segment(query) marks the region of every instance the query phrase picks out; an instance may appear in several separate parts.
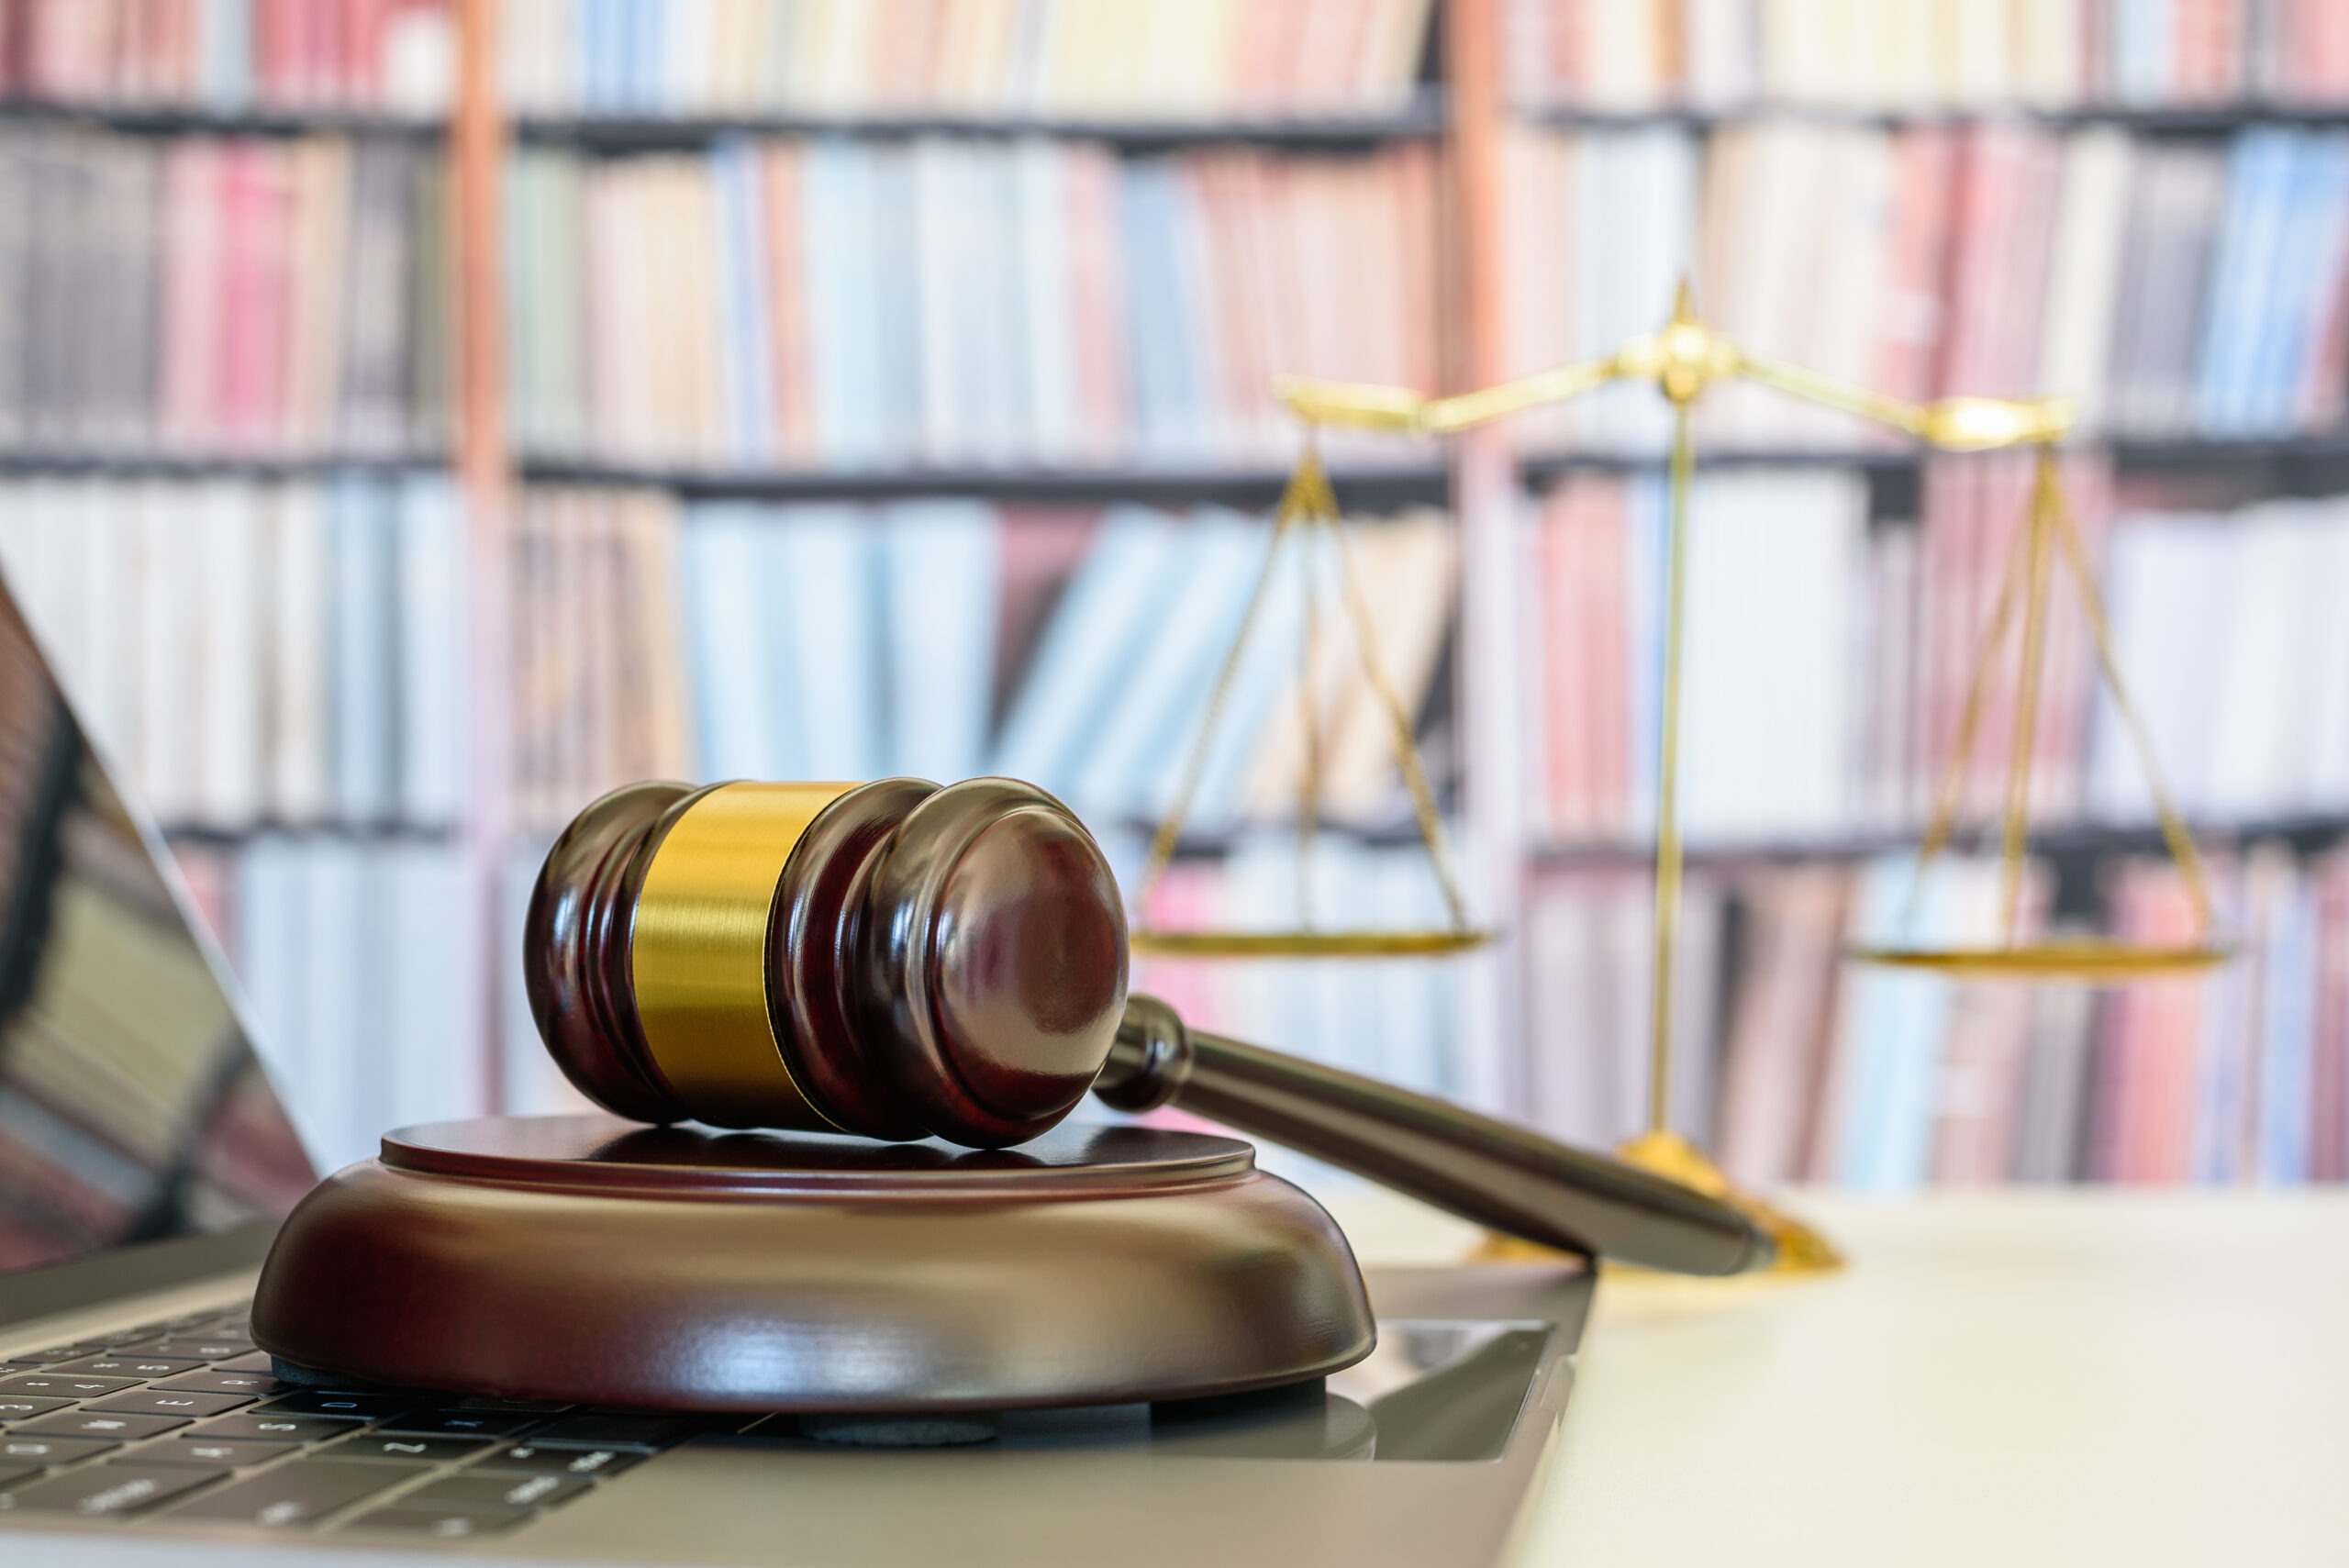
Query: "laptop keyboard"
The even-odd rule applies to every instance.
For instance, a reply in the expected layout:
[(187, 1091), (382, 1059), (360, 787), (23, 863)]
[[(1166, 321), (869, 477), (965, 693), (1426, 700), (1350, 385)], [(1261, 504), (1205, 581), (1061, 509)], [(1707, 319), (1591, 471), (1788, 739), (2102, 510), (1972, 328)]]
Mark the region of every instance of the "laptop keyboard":
[(232, 1521), (298, 1531), (347, 1529), (413, 1538), (468, 1538), (504, 1532), (573, 1498), (698, 1430), (740, 1429), (756, 1418), (683, 1418), (544, 1404), (298, 1386), (279, 1381), (248, 1337), (244, 1308), (150, 1322), (108, 1337), (0, 1359), (0, 1510), (100, 1518)]

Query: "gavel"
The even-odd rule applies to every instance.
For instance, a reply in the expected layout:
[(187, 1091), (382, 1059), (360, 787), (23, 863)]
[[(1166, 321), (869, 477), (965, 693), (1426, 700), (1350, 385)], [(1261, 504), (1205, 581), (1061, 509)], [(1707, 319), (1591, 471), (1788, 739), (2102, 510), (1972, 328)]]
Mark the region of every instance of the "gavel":
[(1129, 992), (1124, 906), (1105, 857), (1081, 820), (1046, 792), (1008, 778), (960, 782), (633, 784), (607, 794), (581, 811), (552, 846), (532, 892), (525, 935), (526, 989), (545, 1044), (571, 1083), (605, 1109), (637, 1121), (842, 1133), (894, 1141), (933, 1137), (981, 1150), (1014, 1146), (1058, 1124), (1088, 1093), (1127, 1113), (1173, 1106), (1303, 1151), (1498, 1231), (1550, 1247), (1682, 1273), (1722, 1275), (1767, 1265), (1773, 1245), (1742, 1213), (1680, 1184), (1440, 1100), (1186, 1026), (1163, 1001)]

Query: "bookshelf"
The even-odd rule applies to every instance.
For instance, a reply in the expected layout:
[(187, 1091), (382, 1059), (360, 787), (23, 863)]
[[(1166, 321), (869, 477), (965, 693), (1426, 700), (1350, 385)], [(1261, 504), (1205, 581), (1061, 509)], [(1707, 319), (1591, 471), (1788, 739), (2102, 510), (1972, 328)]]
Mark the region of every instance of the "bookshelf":
[[(647, 579), (691, 583), (707, 524), (892, 536), (916, 507), (977, 507), (996, 529), (1040, 518), (1036, 539), (1142, 506), (1203, 529), (1225, 509), (1261, 513), (1280, 489), (1291, 431), (1241, 406), (1208, 439), (1154, 446), (1131, 418), (1092, 451), (893, 450), (839, 463), (794, 450), (634, 453), (604, 440), (547, 441), (515, 344), (547, 271), (507, 250), (522, 203), (516, 156), (573, 162), (586, 175), (659, 165), (703, 176), (728, 151), (850, 146), (863, 156), (943, 145), (1002, 156), (1080, 148), (1112, 171), (1329, 167), (1404, 156), (1440, 163), (1425, 379), (1464, 388), (1531, 368), (1510, 248), (1525, 192), (1510, 183), (1514, 149), (1528, 137), (1683, 138), (1696, 171), (1723, 139), (1787, 126), (1886, 138), (1995, 126), (2060, 140), (2087, 131), (2216, 150), (2266, 126), (2330, 137), (2349, 124), (2349, 95), (2267, 65), (2187, 89), (2081, 72), (2069, 87), (1997, 75), (1892, 109), (1760, 55), (1726, 77), (1571, 98), (1526, 91), (1520, 37), (1529, 15), (1575, 12), (1581, 0), (1436, 0), (1413, 68), (1353, 103), (1043, 96), (1002, 86), (943, 95), (826, 88), (783, 74), (740, 81), (707, 63), (647, 86), (566, 52), (559, 68), (518, 61), (588, 9), (569, 0), (456, 0), (407, 6), (442, 55), (409, 68), (399, 100), (278, 91), (119, 91), (93, 77), (17, 75), (0, 125), (141, 139), (161, 149), (204, 138), (398, 143), (441, 170), (449, 188), (448, 428), (391, 456), (328, 440), (301, 450), (166, 450), (140, 440), (0, 444), (0, 482), (332, 491), (351, 478), (396, 487), (451, 483), (464, 496), (461, 809), (431, 822), (388, 815), (172, 812), (172, 832), (222, 908), (250, 852), (313, 846), (371, 864), (429, 856), (462, 874), (468, 929), (505, 930), (536, 841), (599, 764), (546, 751), (549, 700), (626, 730), (662, 700), (692, 706), (687, 651), (656, 679), (664, 699), (592, 683), (541, 684), (545, 606), (567, 591), (530, 578), (531, 542), (567, 538), (547, 498), (597, 495), (659, 514)], [(1336, 1018), (1377, 1035), (1360, 1064), (1548, 1118), (1534, 1057), (1605, 1051), (1542, 1033), (1559, 993), (1541, 945), (1559, 888), (1622, 881), (1642, 860), (1634, 828), (1569, 834), (1550, 822), (1542, 773), (1546, 678), (1526, 651), (1542, 629), (1522, 553), (1540, 496), (1593, 475), (1636, 486), (1657, 459), (1640, 446), (1529, 428), (1484, 430), (1447, 449), (1363, 446), (1329, 454), (1342, 502), (1369, 516), (1403, 519), (1442, 506), (1453, 517), (1451, 623), (1427, 663), (1423, 726), (1475, 907), (1511, 934), (1498, 948), (1436, 978), (1380, 975), (1361, 988), (1446, 1041), (1443, 1062), (1416, 1058), (1399, 1033), (1350, 1011), (1341, 979), (1292, 973), (1229, 979), (1174, 968), (1152, 977), (1208, 1015), (1346, 1055)], [(2243, 435), (2120, 429), (2082, 443), (2128, 496), (2168, 495), (2232, 527), (2262, 499), (2349, 494), (2349, 429), (2336, 421)], [(1854, 884), (1909, 840), (1878, 817), (1808, 829), (1731, 832), (1692, 848), (1692, 864), (1722, 884), (1720, 1021), (1762, 984), (1736, 931), (1781, 917), (1778, 892), (1741, 902), (1740, 879), (1819, 870)], [(1938, 481), (1920, 457), (1799, 431), (1706, 445), (1708, 467), (1724, 474), (1856, 477), (1861, 542), (1931, 523)], [(1186, 841), (1173, 895), (1208, 904), (1286, 875), (1277, 808), (1248, 822), (1205, 823)], [(2127, 817), (2050, 828), (2043, 847), (2065, 911), (2102, 896), (2153, 844)], [(507, 967), (492, 963), (480, 989), (467, 1107), (536, 1104), (514, 1072), (517, 1005)], [(2314, 862), (2349, 831), (2331, 803), (2271, 803), (2200, 816), (2214, 842), (2281, 844)], [(1386, 888), (1409, 849), (1398, 817), (1363, 811), (1329, 836), (1336, 881), (1355, 890)], [(1791, 16), (1799, 6), (1646, 0), (1614, 11), (1686, 28), (1704, 15)], [(2051, 0), (2082, 23), (2142, 8), (2130, 0)], [(1107, 839), (1132, 839), (1148, 812), (1122, 803), (1097, 817)], [(1019, 697), (1010, 669), (994, 671), (988, 719), (1002, 725)], [(999, 652), (1007, 666), (1041, 637), (1035, 606)], [(707, 751), (626, 751), (641, 735), (598, 754), (708, 759)], [(895, 655), (884, 624), (866, 628), (885, 673)], [(1172, 0), (1136, 0), (1135, 15), (1176, 16)], [(1553, 1122), (1605, 1143), (1619, 1129)]]

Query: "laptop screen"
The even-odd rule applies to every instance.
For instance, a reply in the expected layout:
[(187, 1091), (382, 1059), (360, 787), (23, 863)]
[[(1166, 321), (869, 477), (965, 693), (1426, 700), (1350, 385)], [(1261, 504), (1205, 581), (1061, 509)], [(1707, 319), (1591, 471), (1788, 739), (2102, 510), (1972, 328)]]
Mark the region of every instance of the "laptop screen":
[(0, 589), (0, 1275), (133, 1242), (217, 1233), (286, 1213), (314, 1179), (304, 1150), (248, 1044), (210, 956), (77, 723), (12, 600)]

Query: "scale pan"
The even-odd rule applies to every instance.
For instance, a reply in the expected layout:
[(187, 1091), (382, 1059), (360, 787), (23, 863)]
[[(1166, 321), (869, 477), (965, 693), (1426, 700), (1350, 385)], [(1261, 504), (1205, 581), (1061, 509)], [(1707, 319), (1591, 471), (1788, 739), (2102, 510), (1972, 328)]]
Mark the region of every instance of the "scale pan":
[(2232, 949), (2210, 943), (2186, 947), (2151, 946), (2092, 939), (2002, 947), (1940, 949), (1854, 948), (1847, 954), (1856, 962), (1961, 977), (2105, 982), (2202, 973), (2233, 957)]

